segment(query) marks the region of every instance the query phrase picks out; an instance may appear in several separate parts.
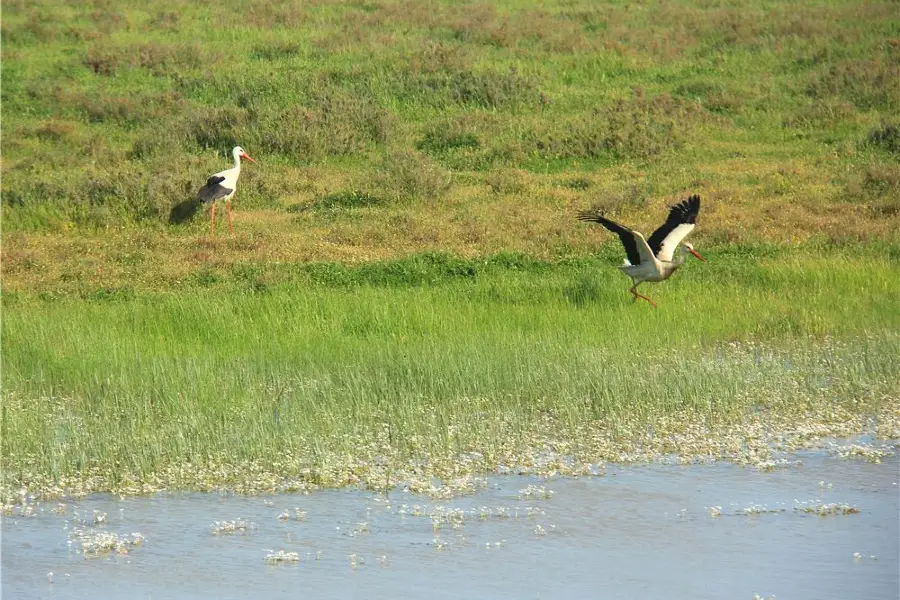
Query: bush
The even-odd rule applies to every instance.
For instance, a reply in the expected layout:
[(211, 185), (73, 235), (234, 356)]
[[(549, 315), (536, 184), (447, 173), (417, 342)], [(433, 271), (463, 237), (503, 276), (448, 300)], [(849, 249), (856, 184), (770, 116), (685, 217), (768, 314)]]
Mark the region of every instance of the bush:
[(375, 172), (373, 184), (375, 192), (389, 198), (397, 200), (431, 199), (440, 197), (450, 187), (451, 175), (438, 164), (427, 156), (414, 150), (388, 152), (383, 158)]
[(815, 100), (797, 110), (789, 117), (785, 118), (782, 122), (782, 126), (787, 128), (824, 130), (832, 128), (839, 124), (852, 118), (856, 113), (854, 106), (846, 101), (834, 100)]
[(698, 101), (707, 110), (714, 113), (727, 114), (737, 114), (743, 110), (745, 95), (732, 92), (720, 83), (710, 83), (702, 81), (682, 85), (675, 89), (675, 94), (683, 98)]
[(443, 126), (439, 126), (428, 130), (424, 134), (423, 138), (416, 144), (416, 148), (423, 151), (432, 156), (439, 155), (459, 149), (476, 149), (480, 147), (480, 143), (477, 135), (471, 132), (454, 131), (450, 128)]
[(648, 158), (681, 146), (683, 142), (681, 131), (684, 123), (697, 118), (700, 113), (695, 105), (676, 100), (666, 94), (649, 99), (639, 96), (629, 100), (620, 100), (610, 106), (599, 107), (586, 114), (557, 123), (545, 125), (542, 131), (532, 133), (530, 142), (542, 158), (550, 159), (569, 158), (591, 158), (610, 157), (615, 159), (638, 158)]
[(248, 126), (252, 121), (250, 112), (244, 109), (232, 107), (225, 108), (206, 108), (200, 109), (190, 118), (191, 122), (189, 128), (190, 135), (200, 147), (217, 149), (230, 148), (241, 144)]
[(484, 180), (494, 193), (499, 194), (513, 194), (523, 192), (526, 188), (526, 184), (520, 171), (511, 169), (495, 169), (486, 175)]
[(824, 72), (814, 76), (809, 83), (806, 91), (809, 96), (818, 99), (824, 99), (835, 96), (844, 97), (863, 110), (877, 109), (886, 110), (900, 110), (900, 64), (876, 59), (871, 60), (848, 60), (833, 66)]
[(592, 210), (602, 214), (614, 214), (623, 208), (628, 208), (632, 209), (641, 208), (645, 206), (650, 196), (650, 191), (647, 185), (641, 182), (631, 182), (629, 183), (619, 183), (614, 189), (598, 194), (592, 205)]
[(53, 142), (69, 142), (78, 140), (78, 131), (76, 125), (72, 122), (53, 119), (42, 122), (34, 132), (35, 136), (42, 140)]
[(474, 69), (471, 59), (459, 47), (440, 44), (428, 44), (421, 53), (412, 58), (410, 65), (396, 73), (392, 88), (403, 100), (420, 102), (439, 107), (458, 105), (492, 108), (522, 104), (536, 103), (540, 97), (536, 83), (530, 78), (523, 75), (514, 67), (505, 70), (495, 69)]
[(846, 185), (845, 192), (848, 200), (868, 205), (876, 215), (889, 216), (900, 214), (900, 165), (894, 164), (874, 164), (867, 167)]
[(315, 208), (325, 208), (329, 209), (342, 208), (352, 209), (357, 208), (375, 206), (385, 204), (385, 199), (367, 192), (353, 189), (355, 190), (345, 190), (327, 195), (317, 198), (314, 204)]
[(121, 68), (142, 68), (157, 76), (167, 76), (175, 74), (181, 70), (208, 66), (216, 60), (204, 54), (196, 44), (168, 44), (157, 42), (150, 42), (126, 45), (115, 45), (100, 41), (87, 50), (83, 63), (96, 74), (106, 76), (115, 75)]
[(348, 155), (369, 149), (372, 145), (386, 142), (393, 127), (394, 119), (392, 115), (377, 105), (372, 98), (336, 87), (328, 87), (314, 93), (313, 98), (302, 105), (292, 106), (276, 112), (266, 112), (261, 115), (257, 135), (271, 150), (283, 154), (298, 156), (308, 159), (320, 159), (327, 156)]
[(881, 125), (874, 128), (870, 131), (867, 137), (867, 142), (870, 146), (896, 154), (900, 154), (900, 124), (892, 123), (894, 124), (882, 123)]

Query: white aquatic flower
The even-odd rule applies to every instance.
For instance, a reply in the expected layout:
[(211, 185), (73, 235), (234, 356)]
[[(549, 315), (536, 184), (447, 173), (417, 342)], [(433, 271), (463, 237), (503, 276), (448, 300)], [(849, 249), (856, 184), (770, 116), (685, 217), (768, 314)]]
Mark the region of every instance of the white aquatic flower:
[(267, 564), (274, 565), (299, 562), (299, 554), (296, 552), (285, 552), (283, 549), (276, 552), (269, 550), (264, 560)]

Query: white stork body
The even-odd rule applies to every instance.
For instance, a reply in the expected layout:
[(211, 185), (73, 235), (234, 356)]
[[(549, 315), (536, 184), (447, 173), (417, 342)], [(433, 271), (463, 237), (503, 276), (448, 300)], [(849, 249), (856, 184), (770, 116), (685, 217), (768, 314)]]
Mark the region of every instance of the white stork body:
[(232, 168), (221, 171), (209, 177), (205, 186), (198, 191), (198, 198), (203, 204), (211, 203), (211, 234), (214, 238), (215, 226), (215, 209), (217, 200), (226, 200), (226, 205), (230, 230), (233, 232), (231, 213), (231, 200), (235, 193), (238, 179), (240, 175), (242, 158), (255, 162), (240, 146), (236, 146), (232, 152), (235, 164)]
[[(636, 287), (643, 282), (660, 282), (671, 276), (686, 261), (686, 252), (690, 252), (700, 260), (706, 261), (693, 247), (690, 243), (681, 241), (694, 229), (697, 215), (700, 208), (700, 197), (695, 195), (671, 208), (667, 221), (652, 234), (648, 242), (640, 232), (632, 230), (593, 212), (587, 211), (577, 214), (580, 220), (600, 223), (606, 228), (618, 235), (626, 251), (627, 258), (619, 268), (632, 279), (633, 285), (630, 290), (636, 302), (638, 297), (647, 300), (652, 306), (657, 306), (652, 300), (636, 291)], [(676, 248), (680, 248), (679, 256), (673, 256)]]

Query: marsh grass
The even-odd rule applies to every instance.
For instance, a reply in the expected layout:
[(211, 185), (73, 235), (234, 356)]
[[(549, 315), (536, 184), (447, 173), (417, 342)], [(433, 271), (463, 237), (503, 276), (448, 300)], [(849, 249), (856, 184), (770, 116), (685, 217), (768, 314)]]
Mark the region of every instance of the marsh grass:
[(610, 460), (643, 460), (670, 453), (764, 463), (775, 439), (803, 440), (862, 431), (873, 416), (881, 436), (897, 435), (897, 400), (896, 267), (884, 258), (813, 260), (788, 255), (744, 265), (745, 254), (710, 254), (710, 264), (692, 263), (665, 285), (646, 290), (662, 305), (659, 310), (629, 303), (621, 275), (590, 260), (550, 264), (525, 257), (500, 256), (489, 261), (425, 255), (408, 260), (353, 266), (321, 264), (270, 276), (263, 286), (253, 270), (186, 290), (45, 300), (19, 293), (3, 301), (3, 444), (5, 489), (66, 490), (145, 490), (157, 487), (232, 488), (246, 492), (362, 483), (377, 488), (414, 478), (427, 491), (431, 475), (450, 481), (465, 474), (506, 469), (579, 473), (585, 465)]

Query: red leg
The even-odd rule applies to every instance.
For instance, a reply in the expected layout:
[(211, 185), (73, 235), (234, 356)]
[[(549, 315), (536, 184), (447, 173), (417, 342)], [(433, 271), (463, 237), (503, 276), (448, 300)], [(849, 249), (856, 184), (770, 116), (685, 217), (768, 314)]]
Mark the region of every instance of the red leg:
[(629, 290), (634, 295), (633, 302), (640, 298), (645, 300), (650, 303), (653, 307), (657, 307), (655, 302), (649, 298), (641, 294), (636, 291), (636, 285)]
[(210, 211), (211, 215), (211, 237), (214, 238), (215, 232), (215, 202), (212, 202)]
[(231, 212), (231, 201), (229, 198), (227, 201), (227, 210), (230, 232), (233, 233), (232, 219)]

